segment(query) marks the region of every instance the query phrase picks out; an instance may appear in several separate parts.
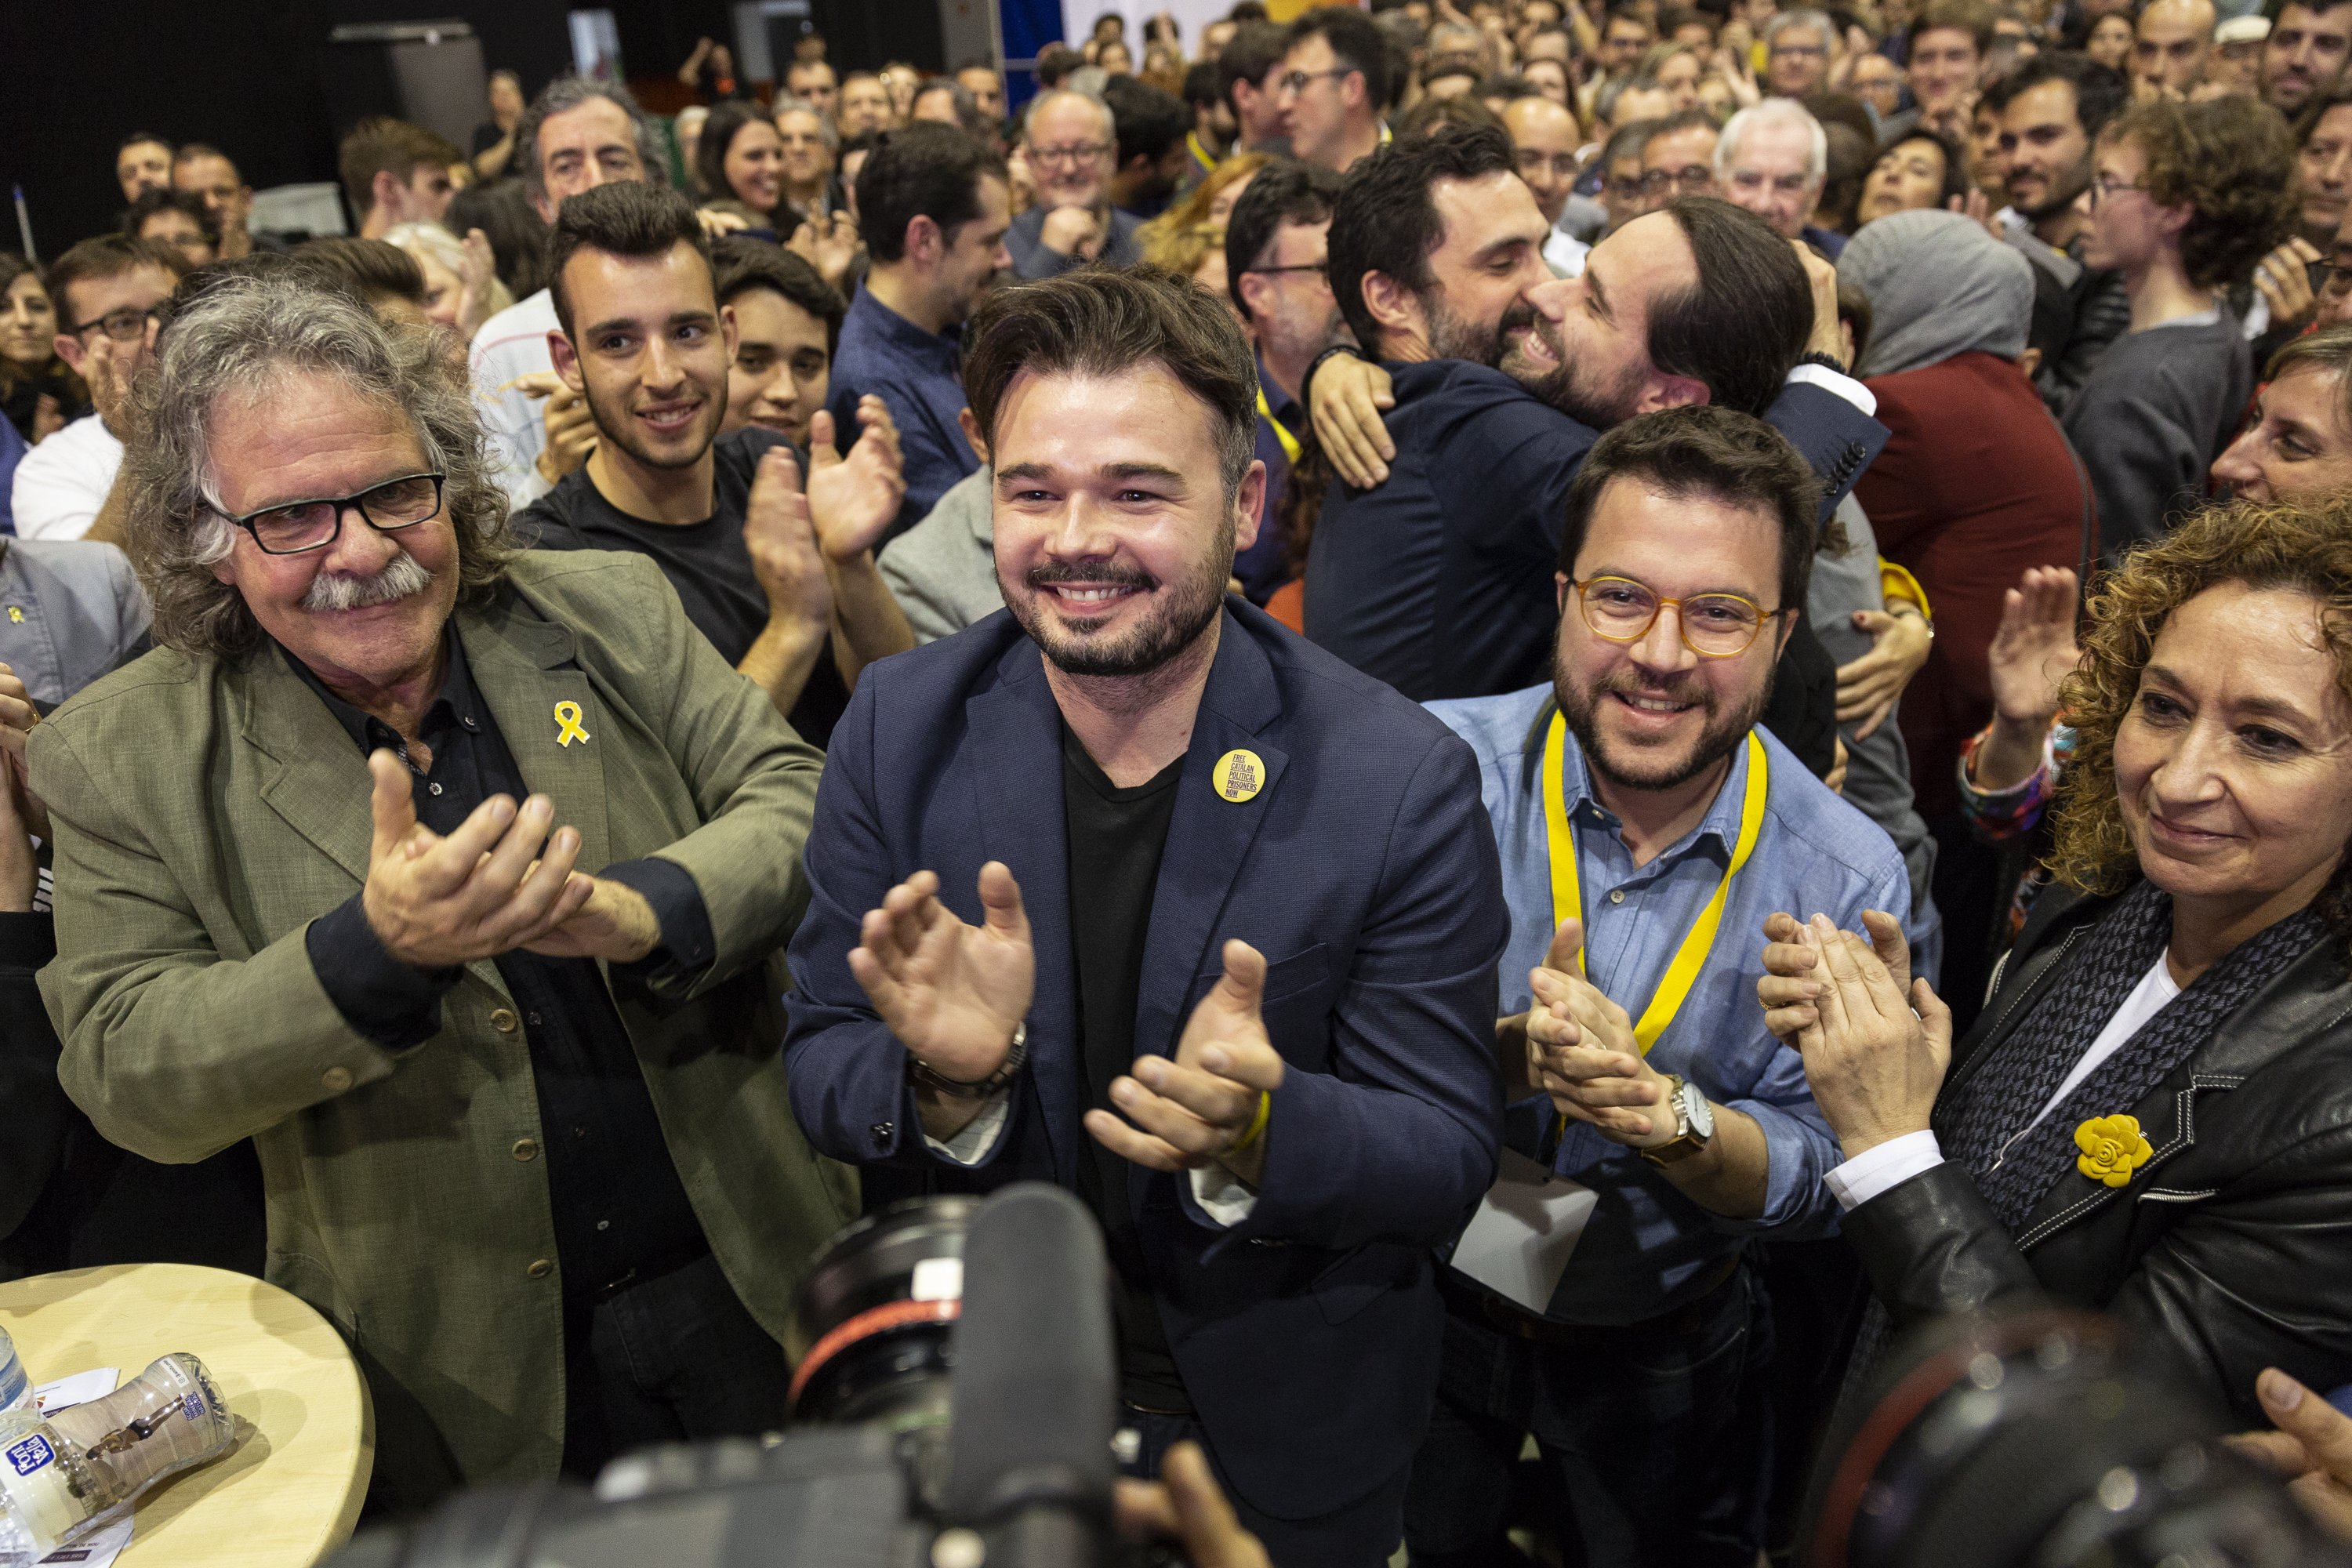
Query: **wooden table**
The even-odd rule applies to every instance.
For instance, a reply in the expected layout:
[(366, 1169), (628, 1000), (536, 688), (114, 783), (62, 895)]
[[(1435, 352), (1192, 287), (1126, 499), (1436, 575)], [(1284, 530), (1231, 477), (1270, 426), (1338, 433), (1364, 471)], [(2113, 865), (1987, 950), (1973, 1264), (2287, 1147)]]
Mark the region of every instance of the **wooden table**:
[(97, 1367), (115, 1366), (127, 1384), (161, 1354), (187, 1351), (204, 1362), (237, 1421), (239, 1443), (226, 1458), (175, 1478), (139, 1502), (133, 1541), (119, 1560), (122, 1568), (168, 1564), (174, 1568), (307, 1568), (349, 1539), (364, 1495), (373, 1459), (373, 1414), (365, 1384), (342, 1339), (313, 1309), (288, 1292), (247, 1275), (177, 1264), (139, 1264), (66, 1271), (0, 1284), (0, 1319), (36, 1385)]

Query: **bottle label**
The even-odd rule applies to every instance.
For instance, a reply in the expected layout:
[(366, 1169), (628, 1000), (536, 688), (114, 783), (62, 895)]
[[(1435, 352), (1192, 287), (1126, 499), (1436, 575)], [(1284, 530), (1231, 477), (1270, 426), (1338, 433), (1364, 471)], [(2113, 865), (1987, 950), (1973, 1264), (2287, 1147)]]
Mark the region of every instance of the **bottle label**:
[(54, 1550), (90, 1514), (90, 1506), (75, 1495), (70, 1478), (49, 1435), (33, 1432), (0, 1448), (0, 1489), (15, 1510), (18, 1523), (32, 1536), (36, 1549), (44, 1554)]
[(55, 1455), (52, 1447), (45, 1437), (35, 1434), (5, 1450), (6, 1460), (18, 1477), (29, 1476), (54, 1462)]

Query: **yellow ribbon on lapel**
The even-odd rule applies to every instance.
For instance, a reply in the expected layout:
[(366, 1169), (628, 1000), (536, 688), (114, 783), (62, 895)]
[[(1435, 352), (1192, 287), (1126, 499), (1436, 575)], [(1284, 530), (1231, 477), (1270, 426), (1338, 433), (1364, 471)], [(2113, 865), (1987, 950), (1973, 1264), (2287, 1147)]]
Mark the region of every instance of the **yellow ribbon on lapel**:
[(575, 740), (585, 742), (592, 738), (582, 725), (582, 707), (575, 701), (566, 700), (556, 704), (553, 710), (553, 716), (559, 723), (558, 741), (560, 745), (567, 747)]

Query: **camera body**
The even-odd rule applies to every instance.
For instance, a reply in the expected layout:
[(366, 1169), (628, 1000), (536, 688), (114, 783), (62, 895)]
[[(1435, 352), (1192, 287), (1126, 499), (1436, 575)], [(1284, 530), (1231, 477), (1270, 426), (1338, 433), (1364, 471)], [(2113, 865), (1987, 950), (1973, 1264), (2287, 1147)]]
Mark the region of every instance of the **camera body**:
[(1103, 1246), (1092, 1217), (1074, 1196), (1050, 1186), (1022, 1183), (991, 1196), (914, 1199), (857, 1221), (829, 1243), (798, 1293), (785, 1343), (795, 1363), (790, 1433), (632, 1453), (608, 1466), (593, 1490), (562, 1482), (460, 1494), (419, 1522), (367, 1532), (331, 1560), (331, 1568), (725, 1568), (767, 1563), (866, 1568), (1092, 1568), (1149, 1560), (1117, 1544), (1110, 1526), (1117, 1378)]

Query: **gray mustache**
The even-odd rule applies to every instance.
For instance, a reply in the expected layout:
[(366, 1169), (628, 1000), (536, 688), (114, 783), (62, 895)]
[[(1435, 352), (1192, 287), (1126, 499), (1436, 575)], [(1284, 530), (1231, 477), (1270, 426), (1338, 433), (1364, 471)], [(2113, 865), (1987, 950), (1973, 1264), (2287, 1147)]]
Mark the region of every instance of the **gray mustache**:
[(299, 604), (307, 611), (349, 611), (393, 602), (425, 591), (433, 583), (433, 575), (403, 549), (380, 572), (365, 576), (323, 574), (315, 578)]

